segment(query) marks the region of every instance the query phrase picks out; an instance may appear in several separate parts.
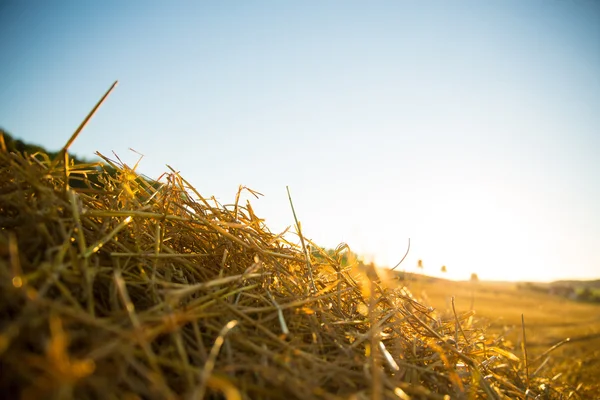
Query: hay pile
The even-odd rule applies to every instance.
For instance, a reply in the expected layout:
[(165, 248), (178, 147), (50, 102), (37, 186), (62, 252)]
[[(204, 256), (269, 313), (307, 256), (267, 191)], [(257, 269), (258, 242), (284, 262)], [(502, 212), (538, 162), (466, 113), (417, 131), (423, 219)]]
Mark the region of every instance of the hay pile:
[[(525, 362), (477, 327), (469, 314), (443, 317), (416, 301), (395, 275), (354, 261), (342, 267), (341, 257), (349, 252), (342, 246), (332, 256), (305, 239), (301, 246), (287, 241), (287, 235), (272, 234), (248, 204), (240, 204), (240, 192), (230, 207), (202, 197), (175, 171), (165, 175), (162, 185), (142, 178), (126, 166), (104, 158), (106, 170), (90, 164), (72, 165), (50, 160), (41, 153), (35, 156), (10, 153), (4, 149), (0, 156), (0, 392), (12, 398), (35, 399), (395, 399), (526, 398), (561, 398), (559, 390), (526, 366)], [(65, 185), (78, 180), (80, 185)]]

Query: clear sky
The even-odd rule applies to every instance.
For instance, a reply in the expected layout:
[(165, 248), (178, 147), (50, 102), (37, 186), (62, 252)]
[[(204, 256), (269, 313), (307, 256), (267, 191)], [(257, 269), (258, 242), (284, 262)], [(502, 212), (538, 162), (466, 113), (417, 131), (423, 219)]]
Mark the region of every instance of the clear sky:
[(144, 154), (139, 171), (155, 179), (171, 164), (206, 197), (214, 195), (223, 203), (232, 203), (240, 183), (266, 195), (251, 204), (274, 232), (294, 223), (285, 188), (289, 185), (306, 236), (329, 248), (346, 241), (356, 251), (382, 265), (394, 265), (404, 253), (409, 237), (413, 246), (403, 268), (414, 271), (418, 259), (423, 259), (425, 273), (436, 274), (446, 264), (450, 278), (467, 279), (473, 271), (482, 279), (521, 280), (550, 280), (562, 278), (600, 278), (600, 2), (596, 0), (481, 0), (475, 1), (342, 1), (94, 2), (0, 1), (0, 126), (16, 136), (55, 151), (61, 148), (91, 108), (117, 78), (120, 84), (71, 149), (78, 156), (91, 157), (96, 150), (110, 157), (112, 150), (132, 166), (138, 157), (130, 148)]

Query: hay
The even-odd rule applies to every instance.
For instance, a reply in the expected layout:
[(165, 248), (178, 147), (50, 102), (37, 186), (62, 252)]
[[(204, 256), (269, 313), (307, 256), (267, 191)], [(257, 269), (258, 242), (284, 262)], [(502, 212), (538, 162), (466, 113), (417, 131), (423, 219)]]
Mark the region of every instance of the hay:
[[(241, 204), (242, 187), (232, 205), (222, 205), (199, 194), (174, 170), (165, 175), (162, 185), (139, 176), (133, 169), (104, 157), (103, 165), (53, 163), (48, 157), (9, 153), (5, 150), (0, 153), (0, 391), (16, 399), (199, 399), (203, 398), (252, 399), (360, 399), (561, 398), (561, 388), (533, 372), (537, 365), (528, 365), (496, 338), (488, 338), (483, 329), (474, 324), (472, 314), (442, 316), (414, 299), (395, 274), (355, 261), (344, 245), (329, 254), (304, 237), (303, 247), (289, 241), (290, 234), (272, 234), (248, 203)], [(68, 187), (65, 180), (81, 182), (78, 188)]]

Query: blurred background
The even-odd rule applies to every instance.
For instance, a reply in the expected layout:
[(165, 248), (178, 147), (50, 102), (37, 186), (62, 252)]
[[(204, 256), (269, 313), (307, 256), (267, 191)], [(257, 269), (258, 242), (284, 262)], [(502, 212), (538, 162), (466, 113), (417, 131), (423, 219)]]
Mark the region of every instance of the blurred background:
[(305, 235), (328, 249), (346, 241), (354, 251), (382, 266), (394, 266), (404, 254), (410, 237), (412, 250), (400, 269), (465, 280), (476, 272), (481, 280), (532, 281), (599, 278), (600, 270), (600, 2), (593, 0), (507, 0), (499, 1), (345, 1), (101, 2), (0, 1), (0, 126), (18, 138), (54, 150), (60, 149), (104, 92), (118, 79), (119, 85), (71, 148), (74, 155), (91, 159), (96, 151), (113, 158), (113, 151), (131, 167), (143, 155), (138, 171), (155, 180), (172, 165), (206, 197), (214, 196), (223, 204), (233, 203), (239, 185), (245, 185), (265, 195), (251, 204), (273, 232), (281, 231), (294, 222), (286, 191), (288, 185)]

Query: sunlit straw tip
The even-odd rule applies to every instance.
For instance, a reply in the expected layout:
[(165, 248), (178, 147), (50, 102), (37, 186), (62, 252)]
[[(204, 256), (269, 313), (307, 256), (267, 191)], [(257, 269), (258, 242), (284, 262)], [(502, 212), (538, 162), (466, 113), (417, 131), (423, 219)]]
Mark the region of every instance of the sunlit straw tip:
[(15, 288), (21, 288), (23, 285), (23, 281), (21, 277), (20, 276), (16, 276), (12, 278), (12, 283)]
[(234, 327), (238, 324), (238, 321), (236, 320), (231, 320), (233, 321), (229, 321), (226, 325), (227, 330), (228, 329), (232, 329)]
[(123, 222), (126, 224), (130, 223), (132, 220), (133, 219), (132, 216), (128, 216)]
[(391, 369), (395, 371), (399, 371), (399, 367), (385, 346), (383, 342), (380, 341), (379, 344), (380, 350), (381, 350), (388, 365)]
[(402, 400), (410, 400), (411, 398), (407, 393), (400, 388), (396, 387), (394, 390), (394, 394), (399, 398)]

